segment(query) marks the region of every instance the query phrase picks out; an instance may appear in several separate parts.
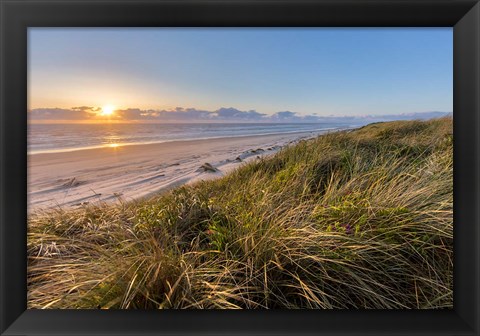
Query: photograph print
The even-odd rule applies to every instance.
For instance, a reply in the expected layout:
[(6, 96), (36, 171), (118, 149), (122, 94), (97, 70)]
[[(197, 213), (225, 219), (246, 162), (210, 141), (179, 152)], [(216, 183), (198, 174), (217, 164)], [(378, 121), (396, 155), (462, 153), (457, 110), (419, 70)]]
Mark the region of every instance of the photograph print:
[(453, 28), (126, 28), (28, 28), (28, 150), (27, 307), (33, 309), (453, 309)]

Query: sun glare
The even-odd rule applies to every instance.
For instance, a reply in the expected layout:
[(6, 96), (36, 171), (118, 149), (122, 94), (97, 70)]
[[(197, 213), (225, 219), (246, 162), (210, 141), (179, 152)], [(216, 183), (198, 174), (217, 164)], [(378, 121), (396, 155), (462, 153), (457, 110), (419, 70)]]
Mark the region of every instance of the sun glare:
[(114, 113), (115, 109), (115, 107), (111, 105), (107, 105), (102, 107), (102, 113), (100, 113), (104, 116), (110, 116)]

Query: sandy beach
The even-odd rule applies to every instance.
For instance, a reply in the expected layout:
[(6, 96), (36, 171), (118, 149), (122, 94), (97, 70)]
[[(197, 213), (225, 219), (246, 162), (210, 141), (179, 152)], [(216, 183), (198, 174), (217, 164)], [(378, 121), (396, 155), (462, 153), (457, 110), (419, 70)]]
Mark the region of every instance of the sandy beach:
[[(323, 132), (305, 132), (307, 133), (284, 134), (200, 140), (178, 141), (154, 144), (122, 146), (80, 150), (70, 152), (35, 154), (28, 155), (28, 211), (32, 212), (60, 207), (64, 209), (81, 207), (85, 205), (103, 202), (128, 201), (143, 197), (187, 183), (220, 177), (245, 163), (276, 152), (286, 145), (321, 134)], [(217, 171), (202, 168), (206, 163), (210, 165)]]

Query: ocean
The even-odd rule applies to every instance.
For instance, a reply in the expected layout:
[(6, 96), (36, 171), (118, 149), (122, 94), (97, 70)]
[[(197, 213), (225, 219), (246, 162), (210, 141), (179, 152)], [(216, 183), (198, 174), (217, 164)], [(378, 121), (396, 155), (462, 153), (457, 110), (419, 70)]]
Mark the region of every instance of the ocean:
[(254, 135), (263, 135), (289, 133), (314, 132), (354, 127), (357, 125), (350, 125), (334, 123), (323, 124), (315, 123), (290, 124), (282, 123), (197, 123), (193, 124), (181, 123), (176, 124), (140, 123), (121, 124), (117, 123), (106, 123), (102, 124), (30, 124), (28, 128), (28, 154), (63, 152), (94, 148), (138, 144), (148, 144), (175, 141), (235, 137)]

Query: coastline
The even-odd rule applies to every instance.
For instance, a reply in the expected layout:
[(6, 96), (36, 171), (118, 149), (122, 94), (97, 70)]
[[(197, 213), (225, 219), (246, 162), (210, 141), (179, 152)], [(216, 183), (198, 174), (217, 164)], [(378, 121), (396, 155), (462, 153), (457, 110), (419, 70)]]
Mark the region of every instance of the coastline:
[[(276, 134), (259, 136), (255, 135), (195, 140), (185, 140), (148, 144), (130, 144), (123, 146), (87, 149), (64, 152), (28, 154), (28, 213), (56, 208), (68, 209), (81, 207), (88, 204), (121, 201), (129, 201), (144, 197), (188, 183), (221, 177), (246, 162), (275, 153), (285, 146), (302, 140), (330, 132), (331, 130), (314, 131)], [(205, 163), (210, 164), (216, 171), (200, 168)]]

